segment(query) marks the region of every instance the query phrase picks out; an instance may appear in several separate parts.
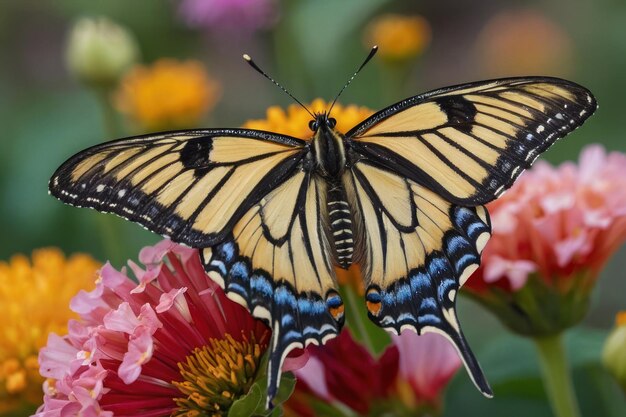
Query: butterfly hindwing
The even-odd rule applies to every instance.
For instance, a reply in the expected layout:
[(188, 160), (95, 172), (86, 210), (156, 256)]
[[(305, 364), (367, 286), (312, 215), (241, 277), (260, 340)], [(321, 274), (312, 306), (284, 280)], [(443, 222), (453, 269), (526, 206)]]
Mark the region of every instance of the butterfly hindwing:
[(339, 332), (343, 324), (343, 303), (337, 291), (329, 246), (323, 227), (326, 193), (325, 183), (311, 174), (300, 171), (271, 192), (249, 210), (234, 227), (232, 237), (224, 243), (201, 252), (204, 265), (209, 275), (222, 286), (230, 298), (247, 307), (255, 317), (262, 319), (272, 327), (273, 334), (270, 349), (268, 377), (268, 402), (275, 396), (284, 359), (291, 350), (304, 347), (309, 344), (323, 344)]
[(100, 211), (111, 212), (138, 223), (152, 231), (170, 237), (175, 241), (194, 247), (207, 247), (223, 240), (238, 219), (254, 204), (291, 174), (304, 155), (303, 148), (305, 142), (294, 138), (262, 132), (239, 129), (209, 129), (173, 132), (142, 136), (110, 142), (90, 148), (70, 158), (54, 174), (49, 185), (51, 194), (65, 202), (77, 206), (94, 208)]
[(478, 266), (481, 252), (490, 235), (490, 223), (485, 207), (463, 207), (451, 203), (424, 187), (385, 169), (361, 161), (354, 165), (351, 171), (344, 175), (344, 184), (353, 204), (357, 209), (358, 251), (366, 287), (365, 299), (370, 319), (388, 331), (399, 334), (404, 330), (412, 330), (418, 333), (435, 332), (445, 335), (457, 348), (474, 382), (485, 395), (491, 395), (491, 390), (463, 335), (456, 316), (455, 303), (457, 292), (462, 284)]
[(456, 204), (473, 206), (485, 204), (501, 195), (534, 160), (557, 140), (581, 125), (596, 109), (596, 101), (587, 89), (565, 80), (546, 77), (526, 77), (486, 81), (445, 88), (410, 98), (384, 109), (370, 117), (346, 134), (352, 148), (357, 152), (434, 191)]

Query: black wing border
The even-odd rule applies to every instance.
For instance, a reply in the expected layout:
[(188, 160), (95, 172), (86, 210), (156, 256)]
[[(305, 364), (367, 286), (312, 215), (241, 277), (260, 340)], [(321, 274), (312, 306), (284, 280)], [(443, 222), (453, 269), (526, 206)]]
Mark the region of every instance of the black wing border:
[(384, 119), (406, 109), (423, 103), (433, 96), (450, 93), (456, 91), (484, 86), (490, 84), (498, 85), (502, 84), (521, 83), (540, 83), (544, 82), (559, 85), (566, 85), (572, 87), (578, 88), (585, 92), (592, 101), (589, 104), (592, 109), (590, 116), (597, 107), (597, 101), (591, 91), (577, 83), (556, 77), (542, 76), (525, 76), (523, 77), (514, 77), (498, 78), (487, 80), (464, 83), (432, 90), (403, 100), (382, 109), (358, 124), (345, 134), (347, 139), (357, 136)]

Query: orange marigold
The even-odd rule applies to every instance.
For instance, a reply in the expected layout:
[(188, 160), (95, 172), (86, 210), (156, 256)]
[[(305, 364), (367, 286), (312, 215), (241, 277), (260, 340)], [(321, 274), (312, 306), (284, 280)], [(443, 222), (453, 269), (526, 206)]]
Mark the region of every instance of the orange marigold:
[(203, 116), (213, 108), (219, 96), (220, 89), (219, 84), (210, 77), (202, 63), (192, 60), (182, 62), (171, 59), (161, 59), (150, 66), (139, 65), (134, 67), (125, 75), (117, 92), (115, 98), (116, 107), (142, 129), (148, 131), (183, 128), (187, 128), (197, 125)]
[[(244, 123), (243, 127), (245, 128), (269, 131), (292, 136), (303, 139), (307, 139), (311, 137), (312, 133), (308, 126), (311, 117), (309, 113), (300, 106), (296, 104), (291, 104), (286, 110), (278, 106), (272, 106), (267, 109), (265, 119), (251, 120)], [(343, 106), (337, 102), (332, 110), (332, 115), (337, 121), (336, 127), (340, 132), (345, 133), (357, 124), (362, 121), (373, 113), (371, 109), (354, 105)], [(318, 98), (306, 106), (314, 113), (318, 113), (326, 111), (330, 108), (330, 104), (322, 99)]]
[(385, 14), (375, 18), (368, 26), (365, 33), (365, 42), (368, 48), (374, 44), (379, 46), (379, 56), (385, 60), (395, 62), (408, 60), (421, 54), (429, 44), (431, 39), (431, 28), (429, 23), (424, 17), (417, 15), (408, 16), (396, 14)]
[(0, 309), (3, 315), (3, 321), (0, 330), (0, 413), (6, 413), (28, 405), (34, 406), (41, 402), (41, 387), (43, 380), (38, 371), (39, 367), (37, 357), (39, 349), (45, 346), (49, 332), (66, 333), (68, 319), (78, 318), (68, 307), (70, 298), (80, 289), (93, 288), (97, 270), (101, 265), (88, 255), (76, 254), (67, 259), (58, 248), (48, 248), (34, 251), (30, 260), (25, 255), (14, 255), (9, 262), (0, 261)]

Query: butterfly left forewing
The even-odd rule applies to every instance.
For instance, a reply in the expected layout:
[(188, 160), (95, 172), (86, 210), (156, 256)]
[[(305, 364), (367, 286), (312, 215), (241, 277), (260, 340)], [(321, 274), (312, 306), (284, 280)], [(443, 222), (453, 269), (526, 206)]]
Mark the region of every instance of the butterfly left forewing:
[(357, 227), (357, 254), (364, 275), (366, 290), (365, 298), (369, 316), (376, 324), (396, 334), (408, 329), (418, 333), (437, 332), (447, 337), (457, 347), (474, 382), (484, 394), (490, 396), (491, 391), (478, 363), (465, 340), (456, 316), (455, 302), (458, 289), (478, 266), (481, 252), (490, 236), (490, 225), (487, 212), (483, 206), (465, 207), (451, 203), (435, 193), (413, 181), (362, 159), (344, 175), (344, 186), (355, 210)]
[(434, 191), (456, 204), (473, 205), (485, 204), (501, 195), (534, 160), (557, 140), (581, 125), (596, 109), (596, 101), (587, 89), (565, 80), (545, 77), (523, 77), (473, 83), (435, 91), (410, 98), (380, 111), (357, 126), (346, 135), (351, 147), (356, 153), (369, 158)]
[(110, 142), (90, 148), (70, 158), (54, 174), (49, 185), (51, 194), (65, 202), (77, 206), (94, 208), (100, 211), (111, 212), (138, 223), (154, 232), (171, 237), (175, 241), (194, 247), (206, 247), (220, 242), (240, 217), (255, 203), (291, 175), (304, 155), (304, 142), (294, 138), (262, 132), (239, 129), (207, 129), (164, 133), (137, 137)]

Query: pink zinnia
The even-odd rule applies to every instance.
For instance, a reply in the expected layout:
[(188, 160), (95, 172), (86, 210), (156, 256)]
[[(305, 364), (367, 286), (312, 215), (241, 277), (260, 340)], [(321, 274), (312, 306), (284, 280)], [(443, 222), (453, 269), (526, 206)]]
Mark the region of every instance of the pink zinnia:
[(426, 333), (418, 336), (415, 332), (407, 331), (399, 335), (392, 335), (393, 341), (399, 352), (399, 374), (398, 383), (402, 385), (405, 381), (412, 388), (408, 392), (412, 405), (429, 407), (438, 409), (442, 406), (443, 392), (462, 364), (455, 348), (445, 337), (435, 333)]
[(570, 162), (554, 167), (545, 162), (539, 162), (521, 177), (505, 195), (487, 206), (492, 220), (493, 234), (482, 255), (482, 265), (468, 281), (465, 287), (467, 293), (492, 311), (510, 328), (523, 335), (553, 335), (578, 323), (587, 312), (590, 294), (599, 273), (609, 258), (626, 239), (626, 155), (616, 152), (607, 153), (599, 144), (584, 148), (577, 165)]
[(482, 256), (482, 266), (468, 282), (468, 288), (480, 291), (490, 285), (496, 285), (508, 291), (516, 291), (523, 287), (531, 273), (535, 273), (548, 284), (557, 286), (581, 273), (591, 272), (591, 276), (595, 278), (610, 256), (616, 251), (626, 238), (626, 155), (617, 152), (607, 153), (599, 144), (586, 147), (581, 154), (578, 166), (573, 163), (565, 163), (558, 167), (553, 167), (545, 162), (538, 162), (534, 168), (525, 173), (505, 195), (487, 206), (492, 219), (493, 235)]
[(222, 290), (206, 276), (196, 250), (182, 247), (167, 240), (141, 251), (139, 258), (146, 268), (128, 262), (140, 284), (107, 263), (101, 270), (96, 289), (91, 292), (81, 292), (71, 301), (71, 308), (80, 315), (80, 320), (69, 322), (69, 335), (61, 336), (51, 334), (39, 357), (41, 374), (48, 379), (44, 386), (44, 402), (35, 416), (155, 416), (178, 415), (194, 411), (223, 414), (236, 399), (246, 393), (255, 378), (260, 359), (268, 344), (271, 334), (269, 328), (254, 318), (241, 306), (227, 299)]

